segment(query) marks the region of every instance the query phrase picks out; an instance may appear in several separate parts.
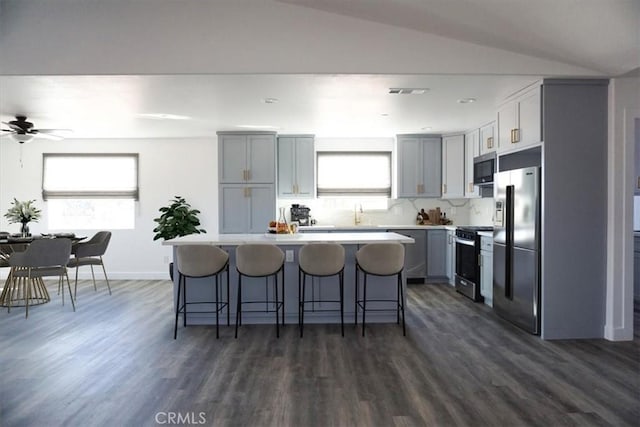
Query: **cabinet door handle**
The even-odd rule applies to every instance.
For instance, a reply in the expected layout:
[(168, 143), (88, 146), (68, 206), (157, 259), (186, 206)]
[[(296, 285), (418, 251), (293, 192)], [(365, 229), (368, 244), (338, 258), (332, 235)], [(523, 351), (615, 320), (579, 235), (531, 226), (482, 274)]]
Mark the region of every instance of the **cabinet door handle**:
[(245, 170), (247, 169), (243, 170), (243, 180), (246, 181), (247, 181), (247, 170)]
[(520, 130), (516, 128), (517, 129), (512, 129), (512, 136), (511, 141), (512, 143), (516, 143), (520, 141)]
[(251, 170), (247, 170), (247, 181), (250, 181), (251, 179)]
[(246, 188), (247, 196), (247, 197), (251, 197), (251, 188), (249, 187)]
[(442, 192), (444, 195), (447, 191), (447, 186), (448, 185), (444, 184), (442, 186)]
[(487, 140), (487, 148), (491, 149), (492, 147), (493, 149), (493, 144), (494, 142), (493, 137), (488, 137)]

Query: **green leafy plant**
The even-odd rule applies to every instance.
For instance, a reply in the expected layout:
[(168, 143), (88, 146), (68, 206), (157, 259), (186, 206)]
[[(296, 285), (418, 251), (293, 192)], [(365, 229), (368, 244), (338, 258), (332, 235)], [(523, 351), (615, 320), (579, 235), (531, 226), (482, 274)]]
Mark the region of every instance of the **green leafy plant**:
[(199, 228), (200, 222), (198, 215), (200, 211), (196, 209), (192, 209), (191, 205), (187, 203), (185, 199), (180, 196), (174, 196), (174, 198), (169, 206), (162, 207), (158, 210), (161, 212), (161, 216), (153, 220), (159, 224), (152, 231), (156, 233), (153, 240), (163, 239), (168, 240), (176, 237), (194, 234), (206, 233), (206, 230)]
[(7, 218), (9, 223), (19, 223), (36, 222), (40, 219), (41, 211), (34, 206), (36, 200), (32, 200), (21, 202), (14, 198), (12, 203), (12, 207), (8, 209), (4, 216)]

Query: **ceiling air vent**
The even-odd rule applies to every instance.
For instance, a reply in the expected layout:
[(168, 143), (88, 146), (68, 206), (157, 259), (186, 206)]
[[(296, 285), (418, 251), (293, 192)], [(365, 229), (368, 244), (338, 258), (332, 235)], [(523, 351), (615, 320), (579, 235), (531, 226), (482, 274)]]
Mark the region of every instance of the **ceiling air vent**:
[(429, 88), (390, 88), (389, 91), (390, 94), (401, 94), (420, 95), (424, 94), (429, 91)]

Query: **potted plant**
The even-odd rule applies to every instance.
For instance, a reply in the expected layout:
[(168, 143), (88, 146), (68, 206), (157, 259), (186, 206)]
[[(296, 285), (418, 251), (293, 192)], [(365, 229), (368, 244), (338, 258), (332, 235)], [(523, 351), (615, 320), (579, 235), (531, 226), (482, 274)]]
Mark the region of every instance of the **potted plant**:
[(40, 219), (41, 211), (35, 207), (35, 200), (29, 200), (24, 202), (20, 202), (15, 197), (12, 204), (13, 206), (3, 215), (7, 218), (9, 223), (21, 223), (21, 233), (23, 237), (27, 237), (31, 235), (29, 231), (28, 223), (32, 221), (36, 222)]
[[(205, 229), (199, 228), (200, 222), (198, 215), (200, 211), (192, 208), (190, 204), (181, 196), (175, 196), (170, 205), (162, 207), (158, 210), (161, 212), (161, 216), (153, 220), (159, 224), (152, 231), (156, 233), (153, 240), (163, 239), (168, 240), (178, 237), (193, 234), (207, 233)], [(170, 263), (169, 269), (171, 278), (173, 281), (173, 263)]]

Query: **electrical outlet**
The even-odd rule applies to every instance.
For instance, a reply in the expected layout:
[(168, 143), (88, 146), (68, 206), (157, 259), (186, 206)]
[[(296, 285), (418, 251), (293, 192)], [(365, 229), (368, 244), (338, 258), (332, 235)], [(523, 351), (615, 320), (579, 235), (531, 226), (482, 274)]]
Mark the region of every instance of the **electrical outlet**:
[(285, 255), (286, 253), (286, 262), (294, 262), (294, 251), (292, 250), (286, 250)]
[(165, 264), (169, 264), (169, 256), (165, 256), (164, 258), (164, 262)]

